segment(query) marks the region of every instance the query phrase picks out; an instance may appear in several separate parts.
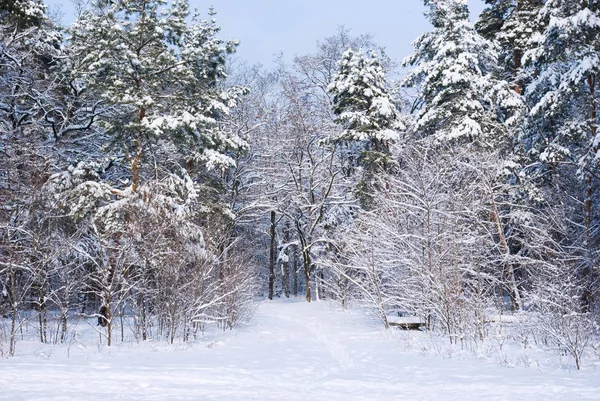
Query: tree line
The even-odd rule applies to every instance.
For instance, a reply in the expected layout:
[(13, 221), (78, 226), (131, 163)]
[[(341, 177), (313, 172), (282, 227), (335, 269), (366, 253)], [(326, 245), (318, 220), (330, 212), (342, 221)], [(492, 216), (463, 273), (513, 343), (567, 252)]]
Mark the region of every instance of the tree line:
[(99, 316), (107, 327), (100, 330), (109, 344), (124, 326), (138, 340), (158, 337), (187, 340), (208, 323), (230, 328), (250, 315), (253, 297), (304, 296), (307, 301), (329, 297), (345, 305), (369, 305), (387, 328), (390, 314), (415, 315), (453, 342), (474, 346), (491, 336), (490, 322), (505, 314), (517, 314), (520, 322), (512, 335), (571, 354), (577, 366), (598, 340), (598, 74), (600, 67), (600, 2), (585, 0), (486, 0), (487, 7), (474, 25), (465, 0), (423, 0), (432, 28), (414, 41), (414, 53), (403, 61), (404, 75), (370, 35), (354, 36), (345, 28), (319, 42), (314, 53), (297, 57), (290, 63), (279, 57), (272, 67), (250, 66), (232, 56), (238, 42), (220, 40), (212, 9), (207, 20), (189, 11), (187, 3), (146, 0), (95, 1), (90, 8), (81, 8), (74, 23), (64, 30), (53, 23), (38, 0), (0, 1), (2, 38), (0, 105), (0, 201), (0, 281), (10, 355), (23, 322), (37, 318), (40, 342), (66, 341), (70, 319)]

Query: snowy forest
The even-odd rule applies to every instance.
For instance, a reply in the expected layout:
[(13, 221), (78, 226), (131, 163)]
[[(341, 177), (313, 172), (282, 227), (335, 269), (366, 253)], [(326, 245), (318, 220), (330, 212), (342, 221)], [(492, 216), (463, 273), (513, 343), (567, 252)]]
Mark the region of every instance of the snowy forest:
[(281, 297), (334, 302), (343, 308), (367, 308), (388, 329), (394, 317), (412, 317), (446, 341), (470, 349), (494, 336), (490, 323), (506, 317), (516, 322), (506, 340), (526, 345), (528, 341), (568, 357), (578, 368), (587, 360), (600, 358), (600, 117), (600, 0), (490, 0), (475, 24), (470, 21), (467, 0), (423, 0), (431, 29), (413, 40), (414, 52), (402, 60), (392, 60), (370, 35), (355, 35), (345, 27), (315, 44), (313, 53), (275, 61), (271, 66), (250, 65), (234, 57), (238, 40), (224, 40), (215, 10), (191, 11), (187, 0), (94, 0), (79, 9), (72, 25), (60, 27), (41, 0), (0, 0), (0, 357), (12, 356), (26, 337), (47, 344), (67, 343), (77, 322), (86, 320), (107, 347), (123, 341), (191, 342), (208, 327), (229, 330), (251, 321), (257, 302)]

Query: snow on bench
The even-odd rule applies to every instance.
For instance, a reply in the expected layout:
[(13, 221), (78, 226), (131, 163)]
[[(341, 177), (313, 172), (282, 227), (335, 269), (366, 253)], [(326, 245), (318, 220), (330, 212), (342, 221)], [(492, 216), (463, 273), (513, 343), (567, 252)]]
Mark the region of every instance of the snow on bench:
[(387, 320), (390, 326), (397, 327), (406, 330), (419, 330), (426, 327), (426, 322), (422, 318), (415, 316), (387, 316)]

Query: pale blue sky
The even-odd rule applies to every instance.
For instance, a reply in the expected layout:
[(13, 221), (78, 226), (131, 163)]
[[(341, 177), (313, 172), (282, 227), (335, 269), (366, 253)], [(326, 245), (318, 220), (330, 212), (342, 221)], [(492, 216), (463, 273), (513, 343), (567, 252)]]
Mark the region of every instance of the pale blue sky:
[[(316, 41), (336, 33), (337, 27), (342, 25), (350, 29), (353, 35), (368, 33), (374, 35), (375, 41), (386, 49), (390, 57), (399, 62), (412, 52), (411, 42), (423, 32), (429, 30), (430, 26), (423, 15), (425, 9), (422, 0), (190, 0), (191, 9), (196, 8), (205, 16), (210, 6), (214, 6), (224, 39), (239, 39), (238, 56), (252, 63), (270, 64), (275, 53), (283, 52), (288, 61), (295, 55), (309, 54), (316, 49)], [(62, 8), (64, 25), (70, 23), (74, 17), (74, 8), (70, 0), (44, 0), (49, 6)], [(484, 7), (483, 0), (469, 0), (472, 18), (480, 13)]]

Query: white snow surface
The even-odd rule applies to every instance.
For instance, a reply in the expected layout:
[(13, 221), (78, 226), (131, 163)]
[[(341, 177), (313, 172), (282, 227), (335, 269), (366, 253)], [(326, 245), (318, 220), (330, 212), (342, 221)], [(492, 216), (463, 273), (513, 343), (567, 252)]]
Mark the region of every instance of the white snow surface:
[(167, 345), (163, 343), (124, 343), (112, 347), (84, 346), (85, 341), (72, 344), (67, 355), (66, 346), (50, 348), (25, 341), (19, 342), (17, 356), (0, 361), (0, 400), (7, 400), (259, 400), (484, 400), (488, 401), (499, 400), (600, 400), (600, 375), (596, 368), (578, 371), (556, 367), (542, 372), (538, 369), (522, 367), (506, 368), (488, 360), (468, 359), (446, 359), (439, 355), (428, 355), (406, 346), (407, 339), (424, 345), (428, 337), (427, 333), (382, 329), (380, 324), (362, 311), (341, 311), (335, 304), (327, 302), (308, 303), (293, 300), (264, 302), (260, 305), (250, 325), (236, 331), (214, 333), (189, 344)]

